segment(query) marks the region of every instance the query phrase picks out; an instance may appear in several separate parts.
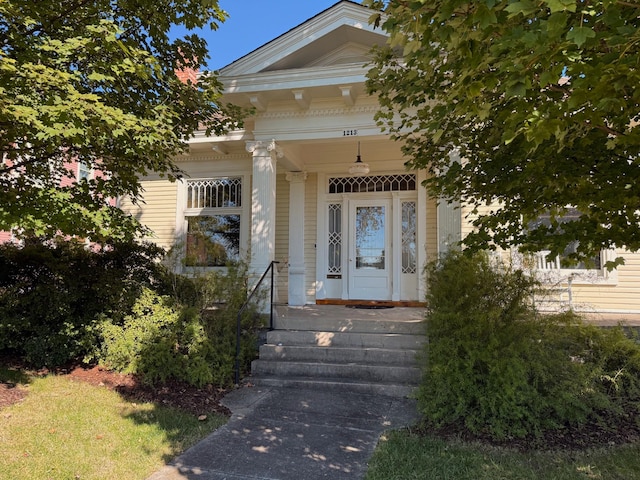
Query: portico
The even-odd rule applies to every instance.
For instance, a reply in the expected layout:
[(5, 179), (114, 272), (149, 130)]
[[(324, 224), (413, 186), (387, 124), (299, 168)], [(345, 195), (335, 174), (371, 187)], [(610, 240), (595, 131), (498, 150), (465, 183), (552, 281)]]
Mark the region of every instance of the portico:
[[(377, 99), (367, 96), (365, 88), (366, 70), (371, 48), (386, 41), (385, 34), (368, 23), (370, 10), (354, 2), (342, 1), (221, 70), (220, 79), (225, 87), (223, 101), (254, 109), (243, 128), (221, 137), (209, 137), (199, 132), (190, 144), (191, 152), (182, 162), (188, 172), (201, 177), (205, 163), (208, 177), (240, 175), (244, 193), (237, 252), (250, 252), (250, 267), (253, 275), (260, 276), (272, 260), (278, 260), (278, 299), (292, 305), (351, 300), (418, 301), (424, 299), (424, 283), (421, 272), (429, 256), (437, 253), (437, 205), (420, 186), (425, 172), (405, 170), (401, 147), (381, 132), (374, 118), (378, 108)], [(368, 172), (349, 173), (358, 155), (368, 164)], [(244, 149), (251, 157), (241, 158)]]

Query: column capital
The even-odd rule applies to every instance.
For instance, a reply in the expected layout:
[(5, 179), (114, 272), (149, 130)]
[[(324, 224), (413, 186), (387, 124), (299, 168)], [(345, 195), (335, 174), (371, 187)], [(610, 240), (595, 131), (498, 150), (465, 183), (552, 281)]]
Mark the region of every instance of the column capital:
[(271, 155), (276, 157), (277, 158), (281, 158), (285, 155), (281, 147), (276, 143), (275, 139), (274, 139), (268, 144), (267, 149), (271, 154)]
[(294, 182), (302, 182), (306, 181), (308, 175), (307, 172), (287, 172), (286, 175), (286, 180), (293, 183)]
[(255, 155), (257, 150), (264, 150), (269, 153), (272, 158), (281, 158), (284, 156), (282, 148), (276, 143), (275, 138), (270, 141), (264, 141), (260, 140), (254, 141), (246, 141), (246, 150), (250, 153)]
[(265, 149), (266, 151), (266, 146), (265, 142), (261, 141), (246, 141), (246, 151), (253, 154), (258, 150), (261, 149)]

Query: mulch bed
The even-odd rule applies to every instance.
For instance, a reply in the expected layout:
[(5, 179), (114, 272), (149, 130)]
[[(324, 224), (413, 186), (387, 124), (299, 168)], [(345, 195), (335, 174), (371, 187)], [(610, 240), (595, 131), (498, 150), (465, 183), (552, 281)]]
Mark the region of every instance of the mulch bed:
[[(129, 401), (148, 402), (171, 407), (182, 410), (197, 416), (215, 413), (230, 415), (230, 411), (219, 403), (221, 399), (229, 390), (209, 386), (202, 388), (198, 388), (183, 382), (169, 381), (163, 385), (154, 387), (143, 383), (133, 375), (127, 375), (113, 372), (98, 366), (90, 367), (76, 367), (64, 369), (59, 369), (52, 373), (59, 375), (67, 375), (71, 380), (86, 382), (96, 386), (107, 388), (117, 392)], [(0, 409), (20, 401), (28, 394), (28, 388), (23, 388), (12, 384), (0, 382)], [(50, 373), (47, 369), (36, 372), (42, 375)]]
[(420, 427), (413, 430), (416, 434), (433, 436), (449, 440), (459, 440), (469, 443), (477, 443), (526, 452), (531, 451), (581, 451), (590, 449), (610, 447), (640, 443), (640, 423), (634, 415), (629, 415), (626, 419), (614, 418), (609, 419), (603, 418), (597, 422), (593, 421), (579, 427), (568, 427), (564, 429), (544, 431), (539, 437), (532, 436), (521, 438), (508, 438), (501, 440), (497, 440), (488, 435), (471, 433), (462, 423), (452, 424), (439, 428)]

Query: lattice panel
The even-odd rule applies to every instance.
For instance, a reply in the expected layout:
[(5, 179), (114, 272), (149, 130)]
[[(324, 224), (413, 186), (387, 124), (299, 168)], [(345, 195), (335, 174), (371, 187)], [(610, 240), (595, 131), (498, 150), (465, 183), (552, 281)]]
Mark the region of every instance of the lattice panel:
[(416, 251), (416, 202), (412, 201), (402, 202), (402, 273), (409, 274), (415, 274), (417, 270)]
[(242, 207), (242, 177), (232, 177), (230, 178), (201, 179), (195, 180), (187, 180), (187, 208), (193, 208), (197, 209), (208, 208), (217, 208)]
[(334, 177), (329, 179), (329, 193), (353, 193), (376, 192), (409, 191), (416, 191), (416, 176), (413, 174), (399, 174), (397, 175), (361, 176), (349, 177)]

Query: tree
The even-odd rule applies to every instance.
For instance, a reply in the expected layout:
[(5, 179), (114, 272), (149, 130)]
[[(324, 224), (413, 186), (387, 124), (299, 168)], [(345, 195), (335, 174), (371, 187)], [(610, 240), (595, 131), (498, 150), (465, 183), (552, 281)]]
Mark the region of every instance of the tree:
[[(640, 3), (614, 0), (541, 0), (475, 1), (367, 0), (368, 5), (378, 10), (371, 19), (390, 34), (389, 46), (379, 49), (367, 80), (368, 91), (379, 95), (381, 107), (377, 120), (395, 139), (402, 140), (410, 168), (426, 168), (430, 176), (426, 183), (431, 193), (447, 200), (459, 199), (472, 207), (474, 230), (463, 242), (474, 249), (517, 246), (524, 251), (552, 250), (550, 256), (560, 255), (571, 242), (580, 242), (571, 260), (589, 259), (600, 250), (616, 245), (636, 252), (640, 247), (640, 127), (640, 29)], [(463, 160), (451, 161), (452, 151)]]
[[(192, 30), (209, 25), (213, 30), (226, 16), (215, 0), (39, 0), (2, 0), (0, 4), (0, 154), (0, 230), (16, 228), (25, 235), (51, 236), (56, 234), (79, 235), (99, 242), (114, 238), (131, 238), (143, 228), (134, 220), (104, 200), (128, 194), (135, 201), (142, 194), (139, 177), (154, 171), (175, 180), (181, 172), (172, 159), (186, 148), (186, 141), (199, 127), (220, 134), (239, 120), (239, 110), (219, 103), (221, 86), (214, 75), (204, 75), (194, 82), (182, 83), (176, 76), (175, 70), (199, 69), (208, 56), (205, 39), (190, 34), (171, 40), (169, 31), (178, 24)], [(93, 179), (70, 182), (61, 180), (75, 177), (69, 166), (77, 161), (102, 173)]]

